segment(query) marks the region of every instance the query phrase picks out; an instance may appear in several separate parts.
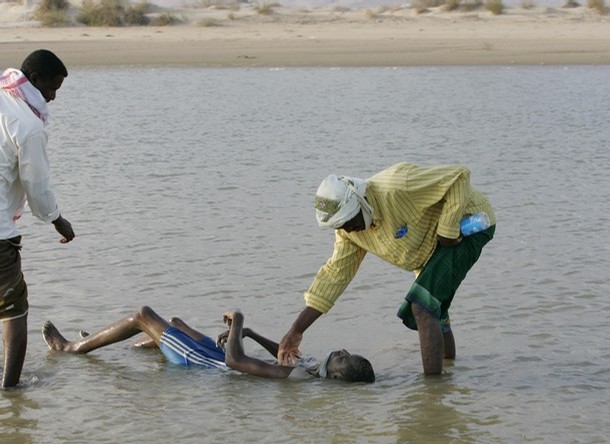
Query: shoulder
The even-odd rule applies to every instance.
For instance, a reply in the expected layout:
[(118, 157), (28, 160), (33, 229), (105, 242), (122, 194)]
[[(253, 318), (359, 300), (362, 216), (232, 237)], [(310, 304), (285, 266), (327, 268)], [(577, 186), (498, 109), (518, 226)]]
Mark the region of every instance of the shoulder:
[(390, 185), (396, 181), (403, 181), (411, 171), (415, 170), (418, 166), (407, 162), (402, 162), (393, 165), (379, 172), (368, 179), (368, 183), (374, 187), (377, 186), (386, 186)]
[(289, 375), (289, 378), (294, 379), (308, 379), (315, 378), (319, 377), (318, 370), (320, 366), (320, 362), (314, 358), (309, 357), (307, 358), (299, 358), (296, 365), (293, 369)]
[(2, 124), (14, 137), (23, 138), (36, 134), (46, 134), (45, 124), (36, 116), (25, 102), (8, 94), (4, 91), (0, 91), (0, 113), (2, 116)]

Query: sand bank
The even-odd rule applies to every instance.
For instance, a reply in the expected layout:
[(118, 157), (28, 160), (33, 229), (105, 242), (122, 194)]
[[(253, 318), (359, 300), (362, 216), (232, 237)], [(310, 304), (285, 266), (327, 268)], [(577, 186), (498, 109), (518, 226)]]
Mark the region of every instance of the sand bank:
[(159, 27), (148, 26), (102, 28), (78, 26), (59, 28), (42, 28), (25, 13), (20, 15), (6, 7), (0, 13), (0, 66), (15, 66), (32, 50), (43, 47), (53, 50), (70, 66), (143, 66), (147, 65), (225, 67), (379, 66), (573, 64), (610, 64), (610, 19), (587, 8), (561, 9), (539, 7), (526, 10), (512, 9), (496, 16), (485, 10), (466, 13), (446, 12), (437, 9), (418, 15), (410, 8), (351, 10), (316, 9), (306, 10), (276, 7), (271, 14), (263, 16), (245, 6), (237, 11), (195, 8), (175, 10), (171, 13), (183, 20), (181, 24)]

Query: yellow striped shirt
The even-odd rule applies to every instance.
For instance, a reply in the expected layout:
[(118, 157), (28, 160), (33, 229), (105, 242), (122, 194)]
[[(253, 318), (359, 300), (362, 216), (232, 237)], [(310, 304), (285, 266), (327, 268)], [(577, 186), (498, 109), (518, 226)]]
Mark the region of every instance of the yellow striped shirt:
[[(327, 313), (352, 280), (367, 252), (371, 252), (386, 261), (408, 271), (414, 271), (422, 268), (432, 254), (437, 244), (437, 235), (452, 239), (458, 238), (460, 234), (460, 222), (466, 215), (486, 211), (493, 226), (496, 222), (492, 208), (486, 197), (470, 185), (470, 172), (467, 168), (455, 165), (444, 165), (429, 167), (422, 167), (407, 163), (399, 163), (369, 178), (365, 197), (374, 209), (373, 223), (367, 230), (348, 233), (342, 229), (335, 230), (336, 238), (332, 257), (321, 267), (305, 295), (306, 305), (323, 313)], [(396, 238), (396, 233), (405, 226), (408, 233), (403, 237)]]

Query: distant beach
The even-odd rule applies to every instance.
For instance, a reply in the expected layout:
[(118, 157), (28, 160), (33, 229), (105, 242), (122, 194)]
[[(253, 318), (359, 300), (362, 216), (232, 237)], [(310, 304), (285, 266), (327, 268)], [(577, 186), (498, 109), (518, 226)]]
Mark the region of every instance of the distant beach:
[(468, 12), (448, 12), (436, 7), (419, 14), (412, 8), (405, 7), (361, 9), (357, 10), (330, 8), (299, 9), (276, 6), (266, 15), (257, 13), (251, 5), (244, 4), (237, 10), (206, 8), (183, 8), (170, 10), (172, 15), (181, 19), (180, 23), (164, 26), (95, 27), (75, 26), (47, 29), (32, 19), (33, 8), (9, 3), (0, 3), (0, 63), (3, 67), (15, 66), (32, 50), (45, 47), (54, 51), (70, 66), (187, 66), (220, 67), (389, 66), (610, 64), (610, 18), (584, 6), (573, 8), (553, 8), (538, 5), (528, 9), (508, 8), (501, 15), (494, 15), (483, 8)]

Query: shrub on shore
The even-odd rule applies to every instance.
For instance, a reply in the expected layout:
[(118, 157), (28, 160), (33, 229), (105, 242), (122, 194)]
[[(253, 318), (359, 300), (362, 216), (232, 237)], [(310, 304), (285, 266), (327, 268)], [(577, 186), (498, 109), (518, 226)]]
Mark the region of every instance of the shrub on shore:
[(273, 8), (278, 6), (278, 3), (269, 3), (265, 1), (261, 2), (257, 2), (254, 6), (254, 9), (258, 14), (263, 15), (271, 15), (273, 12)]
[(604, 0), (588, 0), (588, 4), (587, 2), (588, 7), (596, 11), (601, 15), (605, 15), (606, 13), (606, 9)]
[(153, 10), (153, 5), (146, 0), (143, 0), (136, 4), (130, 4), (123, 0), (83, 0), (80, 8), (76, 17), (77, 22), (90, 26), (108, 26), (115, 27), (132, 25), (139, 26), (144, 26), (150, 24), (151, 20), (148, 15)]
[(147, 1), (143, 1), (137, 4), (129, 5), (125, 10), (124, 19), (127, 24), (132, 25), (137, 25), (142, 26), (150, 24), (150, 18), (146, 15), (151, 12), (151, 5)]
[(93, 0), (83, 0), (82, 5), (76, 18), (77, 21), (88, 26), (122, 26), (124, 23), (123, 19), (125, 11), (124, 7), (120, 0), (100, 0), (98, 3)]
[(42, 26), (47, 27), (63, 26), (70, 23), (70, 18), (68, 14), (69, 4), (67, 0), (41, 0), (34, 10), (34, 19), (41, 21)]
[(175, 15), (170, 12), (165, 11), (158, 16), (152, 20), (151, 24), (155, 26), (166, 26), (182, 22), (183, 20), (179, 18)]
[(503, 13), (504, 7), (502, 0), (486, 0), (485, 5), (487, 10), (489, 10), (492, 14), (497, 15), (499, 15)]

